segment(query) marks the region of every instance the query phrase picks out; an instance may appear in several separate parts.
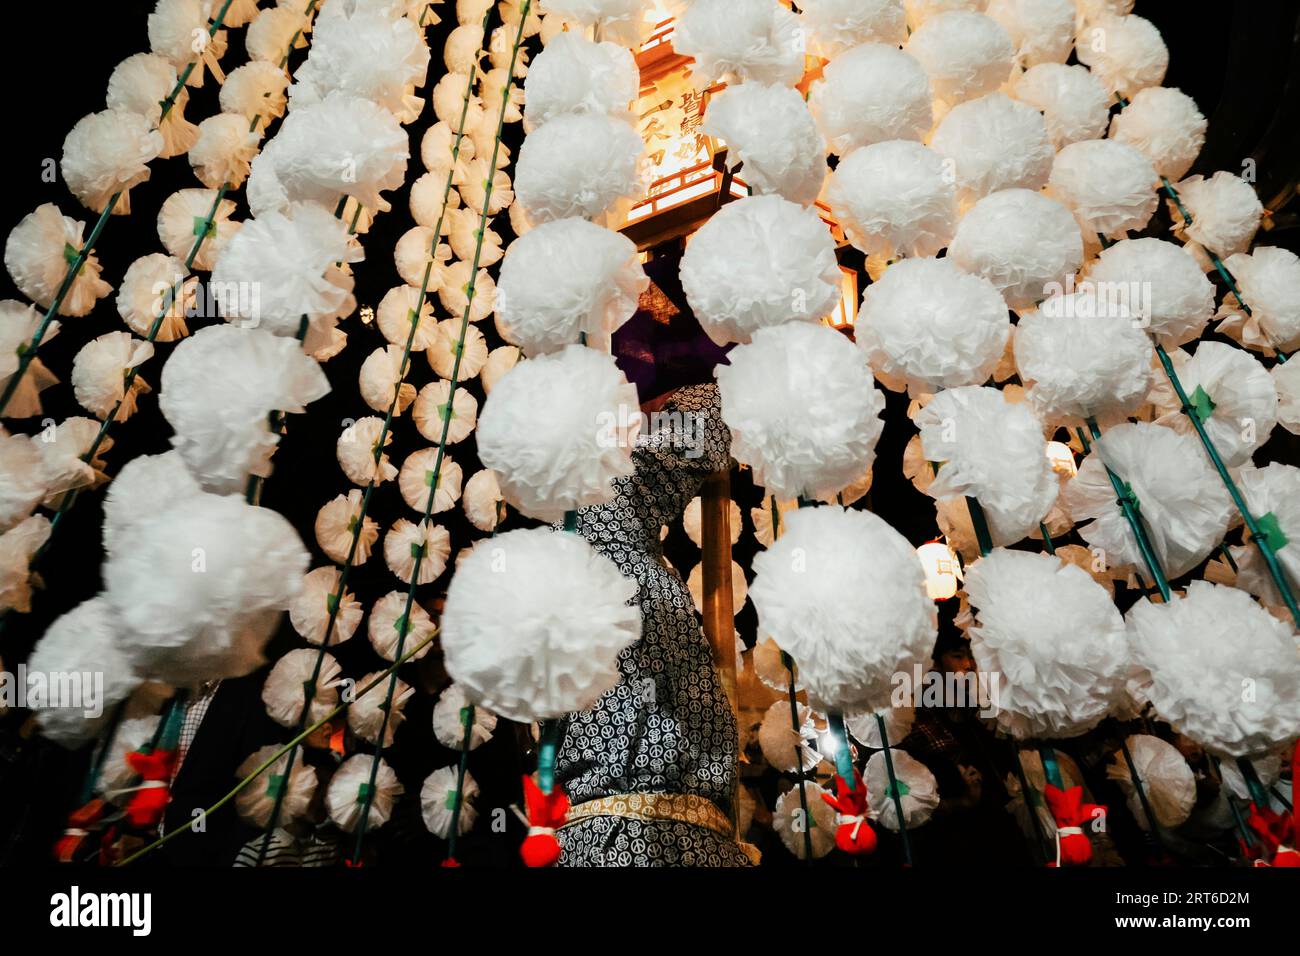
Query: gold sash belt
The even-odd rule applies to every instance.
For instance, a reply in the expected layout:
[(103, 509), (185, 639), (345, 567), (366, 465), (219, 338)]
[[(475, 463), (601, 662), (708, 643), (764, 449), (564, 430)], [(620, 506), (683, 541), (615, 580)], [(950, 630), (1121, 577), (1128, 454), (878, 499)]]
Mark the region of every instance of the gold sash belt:
[(617, 794), (584, 802), (570, 808), (564, 827), (570, 826), (595, 816), (613, 816), (648, 821), (665, 820), (681, 822), (709, 829), (730, 840), (735, 840), (735, 832), (729, 817), (709, 799), (691, 794), (645, 793), (641, 794)]

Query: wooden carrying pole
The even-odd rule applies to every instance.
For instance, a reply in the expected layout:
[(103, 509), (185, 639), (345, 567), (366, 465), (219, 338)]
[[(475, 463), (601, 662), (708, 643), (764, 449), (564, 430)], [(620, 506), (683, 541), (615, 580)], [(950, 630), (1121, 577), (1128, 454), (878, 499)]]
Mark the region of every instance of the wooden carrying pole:
[(730, 499), (730, 472), (722, 471), (710, 475), (703, 485), (701, 491), (703, 614), (704, 632), (712, 650), (713, 658), (734, 717), (738, 714), (735, 633), (731, 566), (731, 539), (729, 525)]
[[(738, 705), (735, 632), (731, 569), (730, 502), (730, 475), (726, 470), (711, 474), (701, 487), (701, 534), (703, 601), (703, 629), (712, 651), (712, 657), (729, 704), (733, 721), (738, 726)], [(737, 825), (739, 817), (739, 788), (733, 794), (730, 816), (733, 827)]]

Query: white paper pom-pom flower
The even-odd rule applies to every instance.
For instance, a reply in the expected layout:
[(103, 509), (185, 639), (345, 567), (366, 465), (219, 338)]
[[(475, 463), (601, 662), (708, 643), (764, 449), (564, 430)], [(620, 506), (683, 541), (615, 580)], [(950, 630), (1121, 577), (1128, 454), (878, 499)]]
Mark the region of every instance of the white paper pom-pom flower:
[(152, 390), (141, 377), (135, 377), (128, 391), (123, 378), (127, 372), (151, 358), (154, 352), (153, 344), (135, 338), (128, 332), (120, 331), (107, 333), (92, 340), (81, 348), (74, 359), (71, 380), (75, 396), (79, 404), (101, 420), (113, 415), (116, 420), (123, 421), (134, 415), (138, 395)]
[(706, 333), (715, 343), (748, 342), (757, 331), (794, 320), (816, 323), (831, 312), (842, 296), (842, 277), (835, 260), (833, 238), (817, 214), (775, 195), (746, 198), (723, 207), (696, 233), (681, 260), (680, 276), (687, 299)]
[(503, 253), (500, 235), (483, 223), (479, 209), (458, 208), (448, 210), (445, 219), (449, 227), (448, 244), (455, 256), (468, 264), (472, 264), (476, 257), (480, 267), (491, 266), (501, 260)]
[[(0, 301), (0, 391), (8, 387), (13, 376), (18, 372), (21, 356), (30, 349), (31, 342), (42, 325), (43, 317), (34, 307), (15, 300)], [(26, 418), (39, 415), (42, 409), (39, 393), (60, 381), (37, 355), (32, 355), (4, 410), (5, 418)], [(52, 320), (44, 330), (40, 344), (48, 343), (59, 331), (60, 323)]]
[(416, 386), (402, 380), (404, 374), (409, 368), (409, 357), (403, 366), (403, 347), (391, 344), (371, 353), (363, 363), (359, 375), (359, 390), (362, 398), (371, 409), (386, 415), (390, 409), (399, 417), (416, 398)]
[(249, 174), (252, 160), (258, 151), (260, 138), (256, 131), (250, 131), (248, 121), (240, 114), (220, 113), (206, 119), (199, 125), (197, 139), (189, 151), (189, 160), (197, 178), (208, 188), (219, 189), (224, 183), (234, 188), (241, 186)]
[[(194, 254), (192, 269), (199, 271), (209, 271), (220, 257), (226, 245), (243, 224), (229, 219), (237, 207), (232, 200), (224, 198), (217, 202), (218, 190), (189, 188), (176, 191), (162, 204), (157, 221), (157, 230), (160, 241), (169, 254), (184, 263)], [(204, 234), (202, 243), (197, 242), (200, 233)]]
[[(746, 602), (747, 594), (747, 582), (743, 568), (733, 560), (730, 564), (733, 615), (740, 612)], [(703, 571), (703, 561), (696, 564), (687, 577), (687, 586), (697, 610), (703, 615), (705, 609)]]
[[(702, 547), (702, 530), (701, 499), (696, 496), (686, 507), (682, 516), (683, 529), (692, 542), (698, 547)], [(734, 501), (728, 501), (729, 524), (728, 522), (730, 542), (733, 546), (738, 542), (742, 528), (741, 512), (738, 504)]]
[[(84, 223), (62, 215), (53, 203), (45, 203), (23, 218), (9, 234), (4, 251), (5, 266), (16, 287), (42, 309), (47, 309), (53, 302), (71, 266), (83, 246)], [(97, 257), (89, 254), (59, 306), (59, 315), (74, 317), (88, 315), (97, 300), (111, 293), (113, 287), (99, 277), (101, 269)]]
[[(311, 724), (323, 719), (338, 703), (338, 688), (344, 684), (343, 670), (331, 654), (307, 648), (299, 648), (288, 652), (278, 660), (267, 676), (263, 685), (262, 698), (269, 716), (282, 727), (297, 728), (306, 708), (306, 723)], [(306, 686), (314, 676), (315, 687), (309, 707), (306, 698)]]
[[(417, 584), (428, 584), (440, 576), (445, 569), (451, 552), (450, 536), (445, 527), (434, 524), (417, 524), (400, 517), (391, 527), (384, 537), (384, 556), (389, 569), (402, 581), (409, 584), (419, 559), (419, 571)], [(414, 645), (408, 641), (406, 649)]]
[(447, 671), (472, 701), (516, 722), (550, 718), (588, 708), (618, 681), (617, 659), (621, 651), (641, 637), (640, 610), (629, 602), (636, 593), (635, 582), (621, 574), (616, 565), (576, 535), (539, 528), (507, 532), (479, 543), (460, 564), (449, 588), (442, 623), (442, 644)]
[(807, 807), (806, 813), (801, 802), (800, 788), (797, 784), (777, 798), (773, 815), (773, 826), (785, 846), (797, 859), (804, 860), (808, 858), (807, 846), (811, 840), (812, 858), (824, 857), (835, 849), (836, 811), (822, 798), (832, 796), (819, 785), (810, 782), (805, 784)]
[(338, 767), (330, 781), (326, 796), (326, 805), (330, 819), (347, 834), (357, 830), (365, 810), (367, 831), (372, 832), (383, 826), (391, 816), (394, 802), (405, 791), (396, 774), (385, 760), (379, 759), (373, 785), (371, 779), (375, 756), (366, 752), (351, 757)]
[(0, 531), (7, 531), (31, 514), (46, 493), (41, 454), (37, 446), (25, 435), (10, 435), (0, 426)]
[(420, 793), (423, 820), (427, 829), (438, 838), (445, 840), (450, 836), (457, 802), (459, 802), (459, 814), (456, 820), (457, 833), (463, 835), (472, 828), (477, 818), (477, 810), (473, 804), (479, 793), (478, 784), (467, 771), (464, 775), (461, 791), (457, 792), (458, 770), (457, 766), (447, 766), (434, 771), (425, 780)]
[(875, 43), (899, 46), (906, 42), (907, 32), (902, 0), (805, 0), (800, 9), (806, 27), (810, 34), (810, 51), (833, 61), (858, 44)]
[(987, 279), (966, 273), (946, 259), (907, 259), (890, 266), (880, 280), (866, 288), (857, 324), (857, 342), (867, 353), (870, 362), (886, 384), (904, 383), (921, 392), (986, 382), (1002, 358), (1011, 329), (1006, 304), (997, 290)]
[(806, 323), (791, 323), (757, 331), (751, 344), (738, 347), (730, 354), (730, 364), (717, 369), (724, 421), (732, 431), (732, 455), (754, 469), (756, 481), (781, 498), (831, 494), (853, 481), (871, 466), (877, 441), (883, 429), (884, 400), (861, 356), (842, 334), (828, 327)]
[[(359, 534), (355, 534), (361, 511), (362, 491), (353, 488), (345, 495), (341, 494), (323, 506), (317, 514), (314, 527), (317, 542), (322, 551), (334, 562), (341, 564), (347, 561), (349, 552), (353, 553), (352, 563), (356, 565), (363, 564), (368, 560), (371, 548), (378, 536), (378, 524), (368, 516), (363, 520)], [(352, 544), (354, 533), (357, 540), (355, 550)]]
[(273, 335), (260, 329), (244, 329), (229, 324), (206, 327), (177, 345), (162, 370), (159, 408), (175, 432), (172, 442), (203, 487), (211, 491), (229, 493), (242, 491), (248, 475), (269, 476), (271, 458), (279, 437), (268, 427), (268, 415), (274, 411), (297, 413), (329, 391), (329, 385), (317, 362), (304, 354), (296, 340)]
[(392, 208), (380, 193), (403, 185), (410, 148), (407, 135), (391, 112), (370, 101), (338, 92), (327, 95), (318, 103), (290, 111), (274, 138), (268, 142), (254, 162), (246, 190), (252, 212), (259, 217), (297, 201), (313, 201), (332, 208), (342, 194), (352, 197), (368, 209), (382, 212)]
[(462, 336), (462, 319), (458, 317), (439, 322), (434, 333), (426, 354), (430, 365), (439, 376), (447, 380), (454, 379), (462, 384), (478, 375), (487, 360), (488, 351), (484, 334), (472, 325), (464, 327)]
[(925, 492), (935, 499), (975, 497), (987, 513), (994, 545), (1011, 545), (1034, 530), (1056, 500), (1060, 486), (1047, 458), (1042, 423), (1024, 403), (1012, 404), (999, 389), (971, 386), (940, 391), (915, 418), (927, 460), (944, 463)]
[(1288, 353), (1300, 348), (1300, 257), (1287, 249), (1260, 245), (1250, 254), (1240, 253), (1228, 257), (1224, 264), (1236, 281), (1242, 297), (1250, 310), (1250, 315), (1230, 291), (1223, 298), (1219, 314), (1224, 320), (1217, 330), (1230, 335), (1247, 346), (1269, 354), (1275, 350)]
[[(1263, 468), (1243, 468), (1238, 475), (1238, 483), (1251, 514), (1258, 520), (1270, 514), (1276, 522), (1280, 535), (1270, 535), (1270, 541), (1284, 577), (1293, 594), (1300, 592), (1300, 468), (1280, 463), (1272, 463)], [(1237, 585), (1256, 595), (1268, 606), (1281, 606), (1283, 601), (1259, 548), (1247, 539), (1245, 546), (1233, 550), (1237, 566)]]
[(51, 522), (42, 515), (32, 515), (0, 534), (0, 613), (13, 610), (19, 613), (28, 613), (31, 608), (31, 590), (36, 576), (30, 565), (36, 554), (47, 542), (51, 533)]
[(149, 53), (141, 53), (125, 58), (114, 70), (109, 80), (105, 104), (110, 111), (131, 112), (142, 116), (161, 133), (164, 143), (159, 158), (169, 158), (186, 152), (193, 145), (199, 129), (184, 118), (184, 111), (188, 103), (188, 91), (182, 89), (171, 105), (166, 118), (162, 117), (162, 108), (178, 81), (177, 71), (165, 58)]
[(1091, 20), (1076, 39), (1076, 55), (1106, 86), (1109, 92), (1131, 98), (1143, 89), (1161, 85), (1169, 62), (1169, 52), (1157, 28), (1149, 21), (1139, 16), (1103, 15)]
[[(250, 826), (265, 829), (278, 808), (278, 825), (285, 826), (305, 816), (313, 799), (319, 782), (317, 769), (297, 758), (285, 779), (290, 754), (284, 754), (271, 763), (261, 776), (237, 795), (236, 806), (240, 819)], [(268, 745), (249, 755), (235, 772), (242, 778), (253, 773), (279, 750), (278, 746)], [(283, 789), (283, 797), (278, 796)]]
[(492, 532), (503, 518), (505, 513), (504, 498), (495, 473), (490, 469), (482, 469), (474, 474), (466, 483), (462, 498), (462, 507), (467, 518), (473, 526), (482, 531)]
[(478, 451), (482, 463), (495, 471), (506, 499), (526, 515), (543, 520), (559, 520), (565, 511), (607, 501), (612, 494), (611, 481), (632, 473), (631, 452), (640, 418), (636, 391), (608, 355), (575, 345), (522, 363), (499, 382), (485, 404), (478, 428)]
[[(1115, 782), (1124, 794), (1129, 811), (1137, 825), (1145, 831), (1151, 828), (1145, 807), (1150, 807), (1158, 826), (1166, 829), (1180, 826), (1188, 819), (1196, 803), (1196, 781), (1192, 770), (1178, 749), (1158, 737), (1144, 734), (1128, 736), (1126, 743), (1133, 766), (1132, 771), (1124, 754), (1117, 750), (1106, 767), (1107, 777)], [(1144, 790), (1145, 804), (1137, 792), (1133, 772)]]
[(930, 140), (931, 147), (954, 164), (959, 195), (965, 203), (972, 202), (995, 191), (1014, 188), (1037, 190), (1047, 183), (1053, 165), (1054, 153), (1042, 115), (1034, 108), (998, 92), (956, 105), (940, 123)]
[(158, 252), (137, 259), (127, 270), (123, 278), (115, 301), (119, 315), (132, 331), (143, 337), (149, 337), (156, 322), (159, 326), (151, 341), (167, 343), (183, 337), (188, 333), (185, 318), (186, 313), (196, 302), (197, 277), (187, 278), (182, 261)]
[(249, 25), (245, 37), (245, 47), (251, 61), (264, 62), (277, 67), (286, 55), (307, 45), (311, 24), (301, 7), (276, 6), (262, 10)]
[(1140, 315), (1149, 322), (1148, 330), (1169, 349), (1199, 337), (1214, 310), (1214, 286), (1186, 250), (1176, 244), (1155, 238), (1124, 239), (1102, 251), (1087, 272), (1088, 281), (1097, 286), (1129, 291), (1130, 303), (1141, 303)]
[[(409, 208), (416, 225), (428, 230), (431, 238), (434, 227), (440, 227), (442, 236), (450, 231), (450, 221), (443, 211), (459, 207), (461, 195), (454, 189), (446, 191), (446, 172), (440, 173), (427, 173), (418, 178), (412, 186), (409, 201)], [(418, 254), (422, 257), (427, 257), (430, 245), (423, 245)], [(447, 197), (444, 206), (444, 193)], [(463, 143), (470, 143), (467, 138)]]
[(988, 5), (989, 0), (904, 0), (906, 23), (909, 29), (914, 31), (928, 19), (948, 11), (964, 10), (982, 13)]
[(1146, 226), (1158, 203), (1155, 191), (1159, 178), (1149, 160), (1133, 146), (1113, 140), (1087, 140), (1065, 146), (1055, 156), (1046, 192), (1072, 210), (1090, 243), (1095, 233), (1114, 238), (1129, 230), (1140, 230)]
[[(1248, 251), (1260, 224), (1263, 208), (1253, 186), (1232, 173), (1220, 171), (1207, 178), (1197, 175), (1177, 183), (1174, 188), (1191, 219), (1190, 224), (1184, 221), (1180, 210), (1175, 207), (1176, 232), (1197, 245), (1223, 258)], [(1206, 269), (1212, 268), (1206, 261)]]
[(147, 20), (148, 37), (151, 51), (168, 59), (179, 72), (194, 64), (187, 83), (191, 87), (202, 87), (205, 74), (205, 65), (211, 65), (215, 75), (219, 75), (218, 61), (226, 49), (226, 34), (224, 30), (210, 31), (214, 4), (205, 0), (159, 0)]
[(741, 166), (745, 183), (757, 194), (774, 193), (806, 206), (818, 198), (828, 171), (825, 158), (826, 147), (808, 106), (798, 91), (786, 86), (750, 82), (729, 88), (711, 100), (703, 128), (707, 134), (722, 138), (728, 146), (727, 164), (734, 170)]
[(568, 218), (544, 223), (512, 243), (504, 257), (496, 290), (496, 313), (502, 335), (530, 356), (555, 351), (575, 342), (585, 333), (589, 344), (608, 343), (611, 335), (636, 311), (639, 295), (649, 284), (633, 243), (621, 234), (580, 219)]
[(136, 457), (126, 464), (108, 488), (103, 505), (104, 518), (103, 533), (105, 549), (110, 552), (115, 551), (125, 531), (158, 511), (167, 509), (202, 492), (200, 487), (188, 470), (179, 454), (173, 451), (158, 455)]
[(897, 790), (905, 827), (910, 830), (927, 823), (940, 801), (938, 783), (928, 767), (902, 750), (892, 750), (890, 757), (895, 778), (891, 783), (884, 752), (873, 754), (867, 762), (864, 774), (869, 806), (869, 817), (891, 831), (899, 831), (898, 809), (894, 800), (894, 791)]
[(978, 670), (997, 681), (997, 719), (1000, 729), (1018, 739), (1072, 737), (1091, 729), (1110, 712), (1123, 693), (1130, 666), (1128, 642), (1123, 619), (1106, 592), (1086, 572), (1051, 555), (998, 549), (967, 568), (965, 586), (978, 620), (968, 630)]
[(1016, 49), (1016, 56), (1020, 66), (1029, 67), (1043, 63), (1064, 63), (1073, 49), (1076, 11), (1073, 0), (990, 0), (986, 13), (1006, 30)]
[(1141, 91), (1111, 120), (1109, 137), (1138, 148), (1152, 163), (1159, 175), (1175, 180), (1184, 175), (1198, 156), (1204, 143), (1207, 121), (1191, 98), (1178, 89), (1154, 86)]
[(458, 751), (464, 749), (467, 730), (469, 737), (469, 750), (473, 750), (492, 739), (497, 723), (497, 716), (485, 708), (472, 705), (459, 685), (453, 683), (442, 691), (433, 709), (432, 724), (435, 737), (444, 747)]
[[(379, 680), (378, 686), (368, 694), (359, 697), (349, 706), (347, 714), (348, 726), (357, 737), (381, 748), (386, 748), (392, 745), (396, 731), (405, 719), (404, 708), (409, 698), (414, 695), (415, 689), (395, 676), (385, 678), (382, 672), (374, 672), (363, 677), (359, 682), (359, 686), (364, 687)], [(391, 699), (388, 699), (390, 681), (393, 685)], [(378, 744), (382, 726), (383, 742)]]
[(512, 369), (520, 361), (521, 353), (517, 347), (508, 345), (493, 349), (484, 362), (481, 369), (481, 380), (485, 394), (490, 394), (497, 381)]
[(431, 513), (439, 513), (449, 510), (459, 500), (462, 482), (462, 469), (450, 456), (436, 448), (427, 448), (412, 453), (405, 459), (398, 477), (399, 488), (408, 506), (422, 515), (426, 510), (430, 492), (434, 488)]
[(1146, 671), (1140, 690), (1160, 718), (1214, 753), (1227, 757), (1242, 757), (1294, 739), (1300, 732), (1300, 663), (1293, 629), (1267, 612), (1242, 590), (1193, 580), (1183, 596), (1174, 596), (1168, 604), (1154, 604), (1144, 598), (1128, 612), (1127, 620), (1135, 662)]
[(1083, 245), (1078, 226), (1068, 209), (1039, 193), (1022, 189), (1011, 189), (990, 194), (975, 204), (959, 223), (947, 255), (963, 270), (987, 279), (1000, 291), (1009, 307), (1020, 309), (1034, 306), (1076, 273), (1083, 261)]
[(914, 29), (904, 49), (919, 61), (929, 76), (935, 99), (949, 106), (990, 93), (1002, 86), (1010, 77), (1014, 63), (1015, 47), (1006, 30), (994, 20), (980, 13), (964, 10), (945, 12), (929, 18)]
[(673, 42), (675, 52), (694, 58), (691, 77), (697, 88), (704, 89), (719, 81), (756, 81), (794, 86), (804, 73), (805, 42), (797, 15), (774, 0), (694, 0), (686, 12), (676, 20)]
[(256, 120), (259, 127), (264, 128), (273, 120), (283, 115), (286, 107), (289, 78), (276, 64), (254, 59), (231, 71), (227, 76), (220, 93), (220, 107), (225, 112), (241, 115), (250, 125)]
[(1278, 414), (1279, 424), (1292, 434), (1300, 434), (1300, 363), (1288, 362), (1275, 365), (1271, 372), (1279, 399)]
[[(371, 101), (397, 116), (402, 122), (410, 122), (418, 116), (423, 105), (422, 97), (414, 95), (414, 87), (424, 86), (430, 59), (423, 28), (405, 17), (394, 18), (380, 10), (356, 7), (349, 11), (338, 7), (336, 15), (324, 15), (319, 19), (306, 61), (297, 68), (290, 93), (291, 109), (295, 112), (320, 101), (332, 92), (338, 91)], [(474, 51), (481, 47), (481, 35), (476, 40), (470, 36)]]
[[(557, 16), (564, 22), (585, 27), (598, 24), (601, 36), (617, 44), (630, 47), (639, 44), (651, 25), (647, 18), (646, 0), (551, 0), (544, 6), (549, 16)], [(670, 0), (669, 6), (681, 6), (674, 1)], [(513, 21), (506, 21), (517, 24), (518, 20), (516, 15)]]
[(293, 527), (276, 512), (245, 504), (241, 497), (201, 494), (186, 497), (125, 529), (103, 567), (106, 592), (122, 623), (120, 642), (142, 675), (178, 685), (246, 675), (262, 663), (262, 648), (280, 623), (280, 614), (297, 597), (309, 558)]
[(54, 510), (60, 507), (66, 493), (75, 489), (96, 487), (106, 481), (103, 456), (113, 446), (113, 438), (104, 435), (94, 457), (87, 459), (91, 447), (100, 437), (101, 423), (85, 417), (68, 417), (51, 431), (48, 426), (31, 440), (41, 455), (42, 480), (48, 490), (41, 504)]
[(853, 738), (867, 747), (878, 750), (884, 748), (878, 716), (884, 719), (886, 737), (890, 747), (896, 751), (900, 743), (908, 736), (915, 721), (915, 710), (913, 706), (896, 706), (892, 705), (877, 712), (865, 712), (854, 715), (845, 715), (845, 726)]
[[(344, 590), (341, 597), (337, 597), (341, 575), (339, 569), (332, 567), (321, 567), (313, 570), (304, 577), (301, 591), (289, 609), (290, 620), (296, 631), (310, 644), (319, 645), (324, 641), (328, 628), (330, 647), (351, 639), (360, 624), (364, 611), (352, 592)], [(332, 610), (337, 605), (337, 613)]]
[(756, 576), (749, 593), (757, 609), (760, 628), (798, 662), (800, 678), (814, 707), (845, 711), (877, 710), (889, 706), (894, 674), (928, 658), (937, 632), (933, 606), (925, 591), (923, 570), (912, 546), (883, 520), (869, 512), (823, 506), (801, 509), (788, 517), (786, 533), (753, 561)]
[[(94, 736), (109, 719), (117, 705), (128, 697), (139, 682), (128, 659), (124, 656), (117, 640), (120, 625), (104, 597), (96, 597), (81, 603), (55, 620), (37, 643), (27, 662), (27, 675), (46, 675), (46, 693), (33, 700), (32, 686), (28, 687), (27, 704), (35, 713), (43, 735), (65, 747), (73, 747)], [(81, 674), (94, 671), (96, 687), (87, 689), (85, 706), (75, 706), (76, 701), (56, 700), (51, 696), (58, 686), (58, 675)], [(88, 697), (96, 691), (93, 703)], [(100, 710), (97, 716), (92, 714), (92, 709)], [(102, 674), (102, 689), (97, 683)]]
[(554, 38), (532, 62), (524, 87), (527, 107), (524, 118), (525, 130), (530, 132), (555, 117), (567, 113), (589, 112), (627, 117), (630, 103), (638, 96), (639, 74), (630, 50), (610, 42), (594, 43), (575, 32), (565, 32)]
[(844, 157), (855, 148), (889, 140), (922, 140), (933, 124), (929, 78), (913, 57), (891, 45), (872, 43), (855, 47), (833, 60), (826, 66), (823, 79), (814, 84), (810, 94), (809, 105), (830, 151)]
[(1109, 118), (1110, 97), (1105, 89), (1084, 66), (1043, 63), (1032, 67), (1010, 84), (1007, 91), (1013, 97), (1042, 111), (1050, 140), (1057, 149), (1078, 141), (1100, 138), (1105, 135)]
[(342, 470), (349, 480), (357, 485), (380, 484), (396, 477), (398, 473), (396, 466), (392, 465), (383, 449), (392, 442), (393, 437), (390, 429), (384, 428), (384, 420), (375, 416), (367, 416), (345, 427), (336, 443), (336, 456)]
[(1152, 382), (1152, 351), (1149, 337), (1128, 309), (1087, 290), (1046, 300), (1038, 310), (1022, 316), (1015, 331), (1014, 348), (1017, 370), (1031, 405), (1049, 425), (1077, 425), (1091, 417), (1105, 423), (1125, 419), (1144, 402)]
[[(430, 383), (420, 390), (412, 411), (414, 422), (421, 435), (435, 444), (444, 440), (449, 444), (458, 443), (471, 434), (476, 426), (478, 414), (478, 400), (466, 388), (457, 388), (453, 399), (449, 381), (439, 380)], [(447, 477), (444, 467), (444, 482)], [(443, 503), (441, 494), (439, 504)], [(456, 471), (459, 476), (458, 465)]]
[[(380, 331), (389, 343), (404, 350), (409, 340), (412, 351), (420, 351), (428, 348), (436, 333), (436, 322), (433, 317), (433, 308), (428, 299), (421, 296), (419, 289), (408, 285), (394, 286), (385, 294), (376, 311), (376, 322)], [(415, 325), (414, 334), (411, 326)]]
[[(418, 660), (426, 655), (432, 647), (432, 643), (424, 643), (434, 632), (435, 626), (428, 613), (417, 603), (412, 603), (409, 615), (405, 614), (408, 594), (404, 591), (392, 591), (376, 601), (371, 609), (367, 632), (371, 645), (382, 658), (391, 662), (419, 647), (409, 660)], [(402, 627), (405, 626), (405, 636), (402, 640)], [(398, 650), (399, 639), (401, 643), (400, 655)]]
[(772, 768), (780, 773), (804, 773), (816, 767), (822, 761), (822, 756), (815, 748), (817, 733), (811, 710), (805, 704), (798, 704), (796, 713), (798, 728), (794, 726), (791, 715), (791, 706), (787, 700), (777, 700), (768, 708), (758, 728), (757, 738), (763, 758)]
[(352, 310), (351, 281), (336, 264), (359, 261), (363, 256), (360, 247), (351, 241), (346, 224), (317, 203), (294, 203), (284, 212), (272, 212), (245, 223), (224, 249), (212, 272), (212, 287), (226, 319), (264, 329), (278, 336), (297, 337), (304, 315), (310, 324), (302, 347), (309, 353), (327, 343), (338, 317)]
[[(533, 224), (569, 217), (590, 218), (600, 216), (621, 200), (635, 196), (640, 189), (639, 168), (645, 144), (632, 125), (602, 114), (588, 113), (559, 115), (538, 128), (526, 138), (520, 149), (516, 167), (515, 194)], [(481, 208), (472, 198), (461, 193), (469, 208)]]
[[(1223, 342), (1201, 342), (1190, 359), (1175, 354), (1173, 359), (1179, 379), (1205, 431), (1227, 465), (1233, 468), (1247, 463), (1255, 451), (1266, 442), (1276, 424), (1278, 399), (1272, 378), (1260, 362), (1249, 353)], [(1161, 416), (1158, 422), (1185, 434), (1195, 434), (1191, 420), (1181, 409), (1181, 404), (1171, 386), (1162, 375), (1150, 398)]]
[(1140, 504), (1140, 514), (1148, 536), (1167, 577), (1173, 579), (1194, 568), (1217, 546), (1227, 531), (1233, 513), (1232, 502), (1196, 439), (1156, 424), (1140, 423), (1115, 425), (1093, 443), (1093, 450), (1063, 491), (1064, 502), (1079, 526), (1079, 533), (1091, 546), (1104, 549), (1110, 565), (1132, 565), (1145, 575), (1146, 569), (1137, 541), (1116, 501), (1116, 494), (1103, 462), (1128, 486)]
[(165, 146), (163, 137), (146, 117), (136, 113), (110, 109), (85, 116), (73, 127), (64, 141), (60, 169), (69, 189), (86, 207), (101, 213), (115, 195), (120, 194), (113, 208), (113, 214), (127, 214), (131, 211), (129, 190), (150, 178), (148, 163), (159, 156)]

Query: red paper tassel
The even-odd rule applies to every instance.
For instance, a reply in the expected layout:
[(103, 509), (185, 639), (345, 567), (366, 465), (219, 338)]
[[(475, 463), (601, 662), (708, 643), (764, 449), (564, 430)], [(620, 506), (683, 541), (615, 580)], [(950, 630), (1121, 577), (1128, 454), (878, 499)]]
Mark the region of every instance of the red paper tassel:
[(838, 848), (851, 855), (869, 855), (876, 849), (877, 837), (867, 820), (867, 791), (865, 783), (859, 772), (854, 769), (854, 788), (850, 789), (843, 777), (837, 774), (835, 778), (836, 795), (822, 794), (822, 799), (837, 811), (837, 827), (835, 841)]
[(91, 835), (91, 832), (103, 817), (105, 805), (103, 799), (95, 798), (70, 814), (63, 834), (56, 843), (53, 853), (55, 860), (60, 863), (72, 863), (78, 851)]
[(1099, 813), (1105, 814), (1105, 806), (1083, 802), (1083, 791), (1080, 785), (1063, 791), (1050, 783), (1044, 787), (1044, 795), (1057, 827), (1058, 857), (1053, 866), (1084, 866), (1090, 863), (1092, 856), (1092, 845), (1083, 828)]
[(144, 829), (155, 829), (160, 822), (170, 797), (168, 786), (177, 758), (177, 751), (160, 749), (149, 753), (133, 752), (126, 755), (128, 766), (140, 776), (142, 781), (139, 789), (135, 791), (125, 809), (126, 818), (133, 827)]
[(520, 848), (521, 857), (528, 867), (549, 867), (559, 859), (561, 848), (555, 833), (565, 822), (569, 806), (568, 798), (557, 785), (549, 795), (544, 793), (531, 776), (524, 776), (523, 783), (529, 826), (529, 832)]

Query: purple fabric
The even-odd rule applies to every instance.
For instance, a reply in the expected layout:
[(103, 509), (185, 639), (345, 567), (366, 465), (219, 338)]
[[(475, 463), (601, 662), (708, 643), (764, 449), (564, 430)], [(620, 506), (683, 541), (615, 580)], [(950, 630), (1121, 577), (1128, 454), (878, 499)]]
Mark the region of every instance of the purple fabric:
[(713, 381), (715, 366), (726, 363), (726, 355), (731, 346), (721, 347), (712, 342), (701, 328), (688, 304), (678, 276), (681, 254), (679, 250), (656, 255), (644, 268), (651, 282), (676, 310), (666, 324), (651, 310), (642, 307), (613, 335), (612, 352), (620, 369), (637, 388), (642, 404), (679, 387)]

